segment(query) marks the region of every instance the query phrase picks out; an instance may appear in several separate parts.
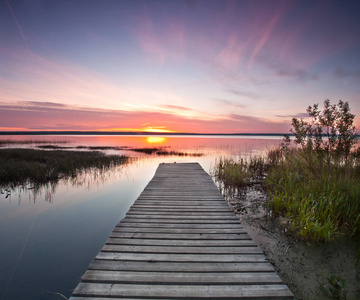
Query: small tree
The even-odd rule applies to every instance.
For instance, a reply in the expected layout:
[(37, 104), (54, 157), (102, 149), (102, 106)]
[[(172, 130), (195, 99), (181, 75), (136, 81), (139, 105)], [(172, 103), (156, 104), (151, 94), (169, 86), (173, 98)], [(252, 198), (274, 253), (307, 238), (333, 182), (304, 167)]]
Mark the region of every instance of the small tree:
[[(320, 155), (326, 159), (329, 164), (330, 164), (332, 158), (347, 160), (352, 148), (357, 142), (356, 129), (353, 124), (355, 116), (354, 114), (350, 113), (350, 108), (348, 102), (344, 102), (340, 100), (338, 104), (331, 105), (329, 100), (324, 100), (324, 109), (322, 112), (318, 107), (318, 103), (308, 107), (306, 111), (311, 119), (309, 122), (302, 119), (293, 118), (291, 131), (295, 138), (295, 143), (301, 146), (303, 150), (319, 156)], [(290, 143), (289, 135), (283, 138), (286, 144)]]

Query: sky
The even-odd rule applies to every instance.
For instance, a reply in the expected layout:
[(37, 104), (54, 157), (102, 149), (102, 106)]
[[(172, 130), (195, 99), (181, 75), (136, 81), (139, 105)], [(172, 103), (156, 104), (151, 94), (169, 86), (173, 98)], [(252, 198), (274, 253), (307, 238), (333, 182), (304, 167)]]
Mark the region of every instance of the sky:
[[(293, 117), (306, 117), (306, 108), (316, 103), (322, 108), (326, 98), (334, 105), (340, 100), (349, 102), (352, 113), (360, 117), (360, 1), (272, 0), (231, 1), (191, 0), (178, 1), (74, 0), (0, 0), (0, 131), (77, 130), (221, 133), (288, 133)], [(355, 125), (360, 128), (360, 118), (356, 116)]]

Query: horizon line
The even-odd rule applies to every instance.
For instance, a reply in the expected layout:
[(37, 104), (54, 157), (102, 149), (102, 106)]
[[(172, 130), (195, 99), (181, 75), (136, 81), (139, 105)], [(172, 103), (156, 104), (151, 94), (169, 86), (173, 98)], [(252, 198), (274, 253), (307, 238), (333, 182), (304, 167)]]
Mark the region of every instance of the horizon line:
[[(0, 131), (0, 135), (141, 135), (145, 136), (150, 135), (163, 135), (178, 136), (182, 135), (191, 136), (191, 135), (196, 136), (253, 136), (251, 135), (259, 136), (263, 135), (264, 136), (283, 136), (288, 134), (286, 133), (202, 133), (180, 132), (149, 132), (135, 131), (131, 132), (125, 131), (85, 131), (71, 130), (53, 131), (49, 131), (46, 130), (42, 131)], [(289, 135), (293, 135), (290, 132)]]

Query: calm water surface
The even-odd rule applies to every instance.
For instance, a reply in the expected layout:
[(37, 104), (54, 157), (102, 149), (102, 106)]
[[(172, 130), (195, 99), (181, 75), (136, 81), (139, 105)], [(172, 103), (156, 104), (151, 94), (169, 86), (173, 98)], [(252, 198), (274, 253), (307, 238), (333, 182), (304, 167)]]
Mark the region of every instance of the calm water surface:
[[(230, 156), (237, 158), (244, 156), (260, 154), (264, 151), (278, 145), (282, 139), (278, 137), (210, 137), (110, 136), (1, 136), (0, 140), (37, 141), (50, 141), (66, 147), (87, 146), (102, 146), (140, 148), (164, 147), (168, 151), (204, 154), (200, 157), (148, 155), (127, 150), (105, 150), (112, 154), (124, 154), (137, 158), (127, 166), (119, 166), (105, 173), (96, 172), (83, 174), (75, 180), (64, 180), (55, 185), (51, 185), (35, 190), (30, 186), (12, 191), (10, 195), (0, 193), (0, 299), (64, 299), (59, 293), (69, 297), (78, 283), (80, 278), (92, 260), (101, 249), (114, 227), (125, 215), (129, 208), (152, 178), (159, 163), (166, 162), (199, 162), (208, 173), (220, 156)], [(37, 147), (38, 143), (17, 145), (13, 144), (6, 147)]]

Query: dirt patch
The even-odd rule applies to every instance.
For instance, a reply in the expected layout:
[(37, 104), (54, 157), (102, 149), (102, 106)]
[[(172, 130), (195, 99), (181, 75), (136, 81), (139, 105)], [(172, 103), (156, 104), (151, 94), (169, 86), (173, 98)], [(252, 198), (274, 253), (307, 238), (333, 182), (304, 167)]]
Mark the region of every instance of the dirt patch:
[(244, 227), (249, 233), (253, 239), (263, 250), (267, 258), (274, 266), (278, 273), (294, 294), (297, 299), (308, 300), (346, 299), (351, 300), (360, 299), (360, 266), (359, 255), (360, 251), (359, 240), (343, 237), (332, 243), (309, 243), (292, 238), (286, 231), (286, 220), (282, 219), (274, 221), (268, 215), (264, 205), (268, 197), (259, 184), (255, 184), (236, 197), (227, 197), (228, 202), (240, 219)]

